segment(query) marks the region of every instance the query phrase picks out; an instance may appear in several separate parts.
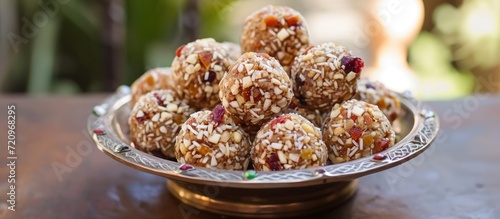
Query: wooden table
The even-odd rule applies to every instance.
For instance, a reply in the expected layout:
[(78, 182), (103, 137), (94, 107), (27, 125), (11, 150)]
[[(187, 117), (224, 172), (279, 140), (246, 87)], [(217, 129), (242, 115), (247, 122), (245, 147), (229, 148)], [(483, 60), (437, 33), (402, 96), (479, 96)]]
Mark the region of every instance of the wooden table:
[[(71, 97), (46, 97), (0, 96), (0, 137), (1, 141), (0, 192), (0, 218), (48, 218), (52, 219), (85, 218), (229, 218), (198, 211), (191, 214), (184, 208), (179, 209), (180, 203), (170, 195), (165, 186), (165, 179), (130, 168), (106, 156), (95, 147), (89, 139), (85, 127), (87, 118), (93, 106), (103, 100), (104, 95)], [(487, 97), (482, 96), (443, 102), (427, 102), (437, 112), (441, 120), (441, 133), (429, 150), (411, 161), (395, 168), (360, 179), (360, 188), (356, 196), (341, 207), (312, 215), (310, 218), (500, 218), (500, 145), (496, 139), (500, 137), (500, 97)], [(8, 182), (9, 168), (6, 164), (7, 150), (6, 142), (7, 104), (16, 104), (16, 204), (15, 212), (8, 211), (7, 194), (10, 190)]]

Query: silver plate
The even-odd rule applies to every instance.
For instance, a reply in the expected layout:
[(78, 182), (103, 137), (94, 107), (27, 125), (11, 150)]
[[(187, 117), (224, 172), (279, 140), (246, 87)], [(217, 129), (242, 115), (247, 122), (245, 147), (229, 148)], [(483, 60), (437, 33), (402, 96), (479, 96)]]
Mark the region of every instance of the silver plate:
[[(423, 105), (408, 94), (397, 94), (401, 97), (402, 114), (396, 121), (398, 132), (397, 144), (383, 153), (385, 158), (381, 160), (376, 160), (371, 156), (344, 163), (324, 166), (319, 168), (314, 168), (301, 170), (257, 172), (255, 178), (250, 179), (246, 176), (245, 171), (237, 171), (217, 170), (198, 167), (188, 170), (181, 170), (179, 163), (155, 157), (140, 151), (130, 146), (128, 135), (129, 128), (127, 123), (130, 112), (130, 89), (125, 86), (121, 86), (116, 93), (107, 98), (104, 102), (94, 108), (93, 114), (89, 116), (87, 127), (98, 148), (111, 157), (131, 167), (179, 182), (239, 188), (287, 188), (317, 185), (327, 183), (353, 180), (363, 176), (384, 170), (406, 162), (426, 150), (437, 135), (439, 128), (439, 122), (436, 114), (429, 108)], [(94, 129), (103, 129), (105, 133), (94, 134)]]

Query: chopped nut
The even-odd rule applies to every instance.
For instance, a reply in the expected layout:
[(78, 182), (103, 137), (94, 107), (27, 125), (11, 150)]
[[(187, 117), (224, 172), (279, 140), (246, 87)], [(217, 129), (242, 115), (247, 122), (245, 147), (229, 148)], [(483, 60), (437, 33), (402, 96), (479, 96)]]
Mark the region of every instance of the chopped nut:
[(309, 53), (305, 55), (302, 59), (302, 61), (307, 61), (312, 59), (314, 55), (311, 53)]
[(139, 110), (136, 115), (136, 117), (141, 118), (139, 117), (144, 117), (145, 115), (143, 111), (141, 110)]
[(340, 109), (334, 109), (336, 110), (332, 110), (330, 114), (330, 118), (333, 119), (339, 115), (340, 113)]
[(344, 75), (339, 73), (335, 73), (337, 74), (334, 74), (333, 78), (336, 79), (344, 79)]
[(350, 81), (352, 80), (356, 77), (356, 73), (352, 72), (348, 73), (346, 77), (347, 81), (351, 82)]
[(285, 155), (282, 151), (278, 151), (277, 154), (278, 152), (278, 158), (279, 156), (280, 163), (286, 164), (287, 163), (287, 159)]
[(191, 54), (186, 58), (186, 62), (191, 64), (195, 64), (196, 63), (198, 59), (198, 55), (196, 54)]
[(162, 121), (167, 120), (172, 118), (172, 114), (167, 112), (162, 112), (160, 118)]
[(160, 113), (156, 113), (151, 119), (151, 121), (156, 122), (158, 122), (160, 117)]
[(280, 41), (284, 41), (287, 37), (288, 39), (289, 35), (288, 30), (287, 32), (285, 28), (283, 28), (277, 33), (277, 37)]
[(276, 106), (272, 106), (271, 109), (271, 110), (273, 113), (277, 113), (281, 112), (281, 108)]
[(242, 83), (243, 89), (247, 88), (251, 86), (252, 86), (252, 81), (251, 77), (247, 76), (242, 79)]
[(269, 99), (266, 99), (264, 102), (263, 106), (263, 110), (267, 110), (271, 104), (273, 102)]
[(211, 161), (210, 165), (214, 167), (218, 165), (218, 163), (215, 157), (216, 156), (211, 156)]
[(176, 104), (168, 104), (166, 108), (168, 112), (169, 111), (172, 112), (176, 112), (178, 108), (178, 105)]
[(252, 70), (253, 66), (253, 64), (244, 64), (245, 68), (247, 71), (248, 72), (250, 72)]
[(294, 124), (291, 120), (287, 120), (284, 125), (286, 129), (291, 130), (293, 130), (294, 126)]
[(241, 142), (242, 138), (242, 136), (240, 132), (239, 131), (235, 131), (234, 133), (233, 131), (233, 140), (237, 143)]
[(352, 109), (352, 114), (353, 114), (359, 117), (362, 116), (363, 112), (364, 114), (364, 109), (361, 108), (361, 107), (354, 105)]
[(294, 153), (290, 153), (288, 157), (289, 157), (289, 159), (295, 162), (299, 162), (300, 156), (299, 154)]
[(221, 137), (221, 135), (216, 133), (213, 133), (208, 139), (208, 141), (215, 144), (219, 142), (219, 140)]
[(338, 127), (334, 129), (334, 135), (338, 136), (339, 135), (345, 132), (345, 131), (342, 127)]
[(222, 133), (220, 140), (222, 142), (228, 142), (228, 141), (230, 137), (230, 133), (226, 131)]
[(279, 150), (281, 150), (281, 149), (283, 146), (283, 144), (279, 143), (273, 143), (269, 146), (272, 148)]
[(187, 150), (186, 146), (182, 143), (180, 144), (179, 145), (179, 150), (180, 150), (182, 154), (186, 154)]
[(308, 133), (315, 134), (315, 132), (314, 128), (310, 126), (310, 125), (306, 123), (302, 123), (301, 126), (304, 130), (305, 131)]

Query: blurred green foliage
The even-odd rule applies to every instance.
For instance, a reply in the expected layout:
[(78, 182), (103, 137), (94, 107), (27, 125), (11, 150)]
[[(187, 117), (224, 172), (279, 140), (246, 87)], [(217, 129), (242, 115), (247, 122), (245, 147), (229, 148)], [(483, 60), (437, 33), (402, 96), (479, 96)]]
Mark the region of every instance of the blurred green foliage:
[[(3, 90), (8, 92), (51, 93), (63, 93), (92, 92), (114, 89), (104, 87), (105, 62), (102, 32), (104, 25), (103, 17), (106, 12), (103, 6), (107, 0), (97, 1), (73, 0), (45, 0), (45, 4), (56, 4), (58, 8), (53, 15), (46, 13), (39, 1), (27, 0), (17, 0), (15, 4), (17, 15), (18, 26), (14, 33), (28, 41), (18, 45), (18, 52), (13, 52), (7, 77), (3, 84)], [(142, 1), (132, 0), (119, 0), (121, 5), (110, 15), (116, 19), (123, 19), (123, 41), (121, 49), (123, 58), (118, 84), (129, 84), (151, 67), (169, 66), (174, 56), (175, 50), (180, 44), (186, 43), (188, 39), (182, 35), (180, 16), (187, 0), (146, 0)], [(225, 22), (224, 15), (226, 7), (230, 7), (234, 0), (198, 0), (200, 27), (199, 37), (212, 37), (219, 41), (232, 41), (224, 31)], [(36, 14), (41, 12), (46, 14), (48, 19), (35, 25), (36, 33), (33, 37), (23, 36), (24, 18), (32, 22), (38, 18)]]
[(421, 32), (417, 39), (413, 42), (409, 52), (409, 63), (416, 72), (419, 79), (419, 83), (423, 89), (419, 89), (419, 97), (423, 99), (448, 99), (467, 95), (476, 91), (495, 93), (500, 92), (500, 81), (496, 81), (500, 76), (500, 2), (496, 0), (463, 0), (462, 4), (457, 7), (447, 3), (440, 4), (433, 12), (432, 19), (435, 26), (430, 32)]

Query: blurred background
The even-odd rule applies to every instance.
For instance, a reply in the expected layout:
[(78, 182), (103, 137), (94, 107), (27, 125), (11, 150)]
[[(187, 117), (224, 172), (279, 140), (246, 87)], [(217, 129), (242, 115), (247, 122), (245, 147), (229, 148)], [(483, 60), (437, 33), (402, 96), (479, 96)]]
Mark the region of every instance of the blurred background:
[[(261, 0), (141, 0), (1, 0), (0, 5), (0, 91), (6, 93), (49, 94), (63, 94), (68, 95), (112, 91), (122, 84), (130, 84), (148, 69), (171, 65), (177, 46), (200, 38), (211, 37), (219, 41), (239, 42), (239, 35), (246, 16), (270, 2)], [(411, 90), (421, 99), (450, 99), (474, 93), (500, 93), (500, 0), (357, 0), (351, 1), (329, 0), (286, 1), (282, 0), (271, 3), (287, 5), (301, 12), (307, 21), (312, 43), (330, 42), (342, 43), (366, 61), (365, 76), (384, 82), (388, 86), (398, 91)]]

